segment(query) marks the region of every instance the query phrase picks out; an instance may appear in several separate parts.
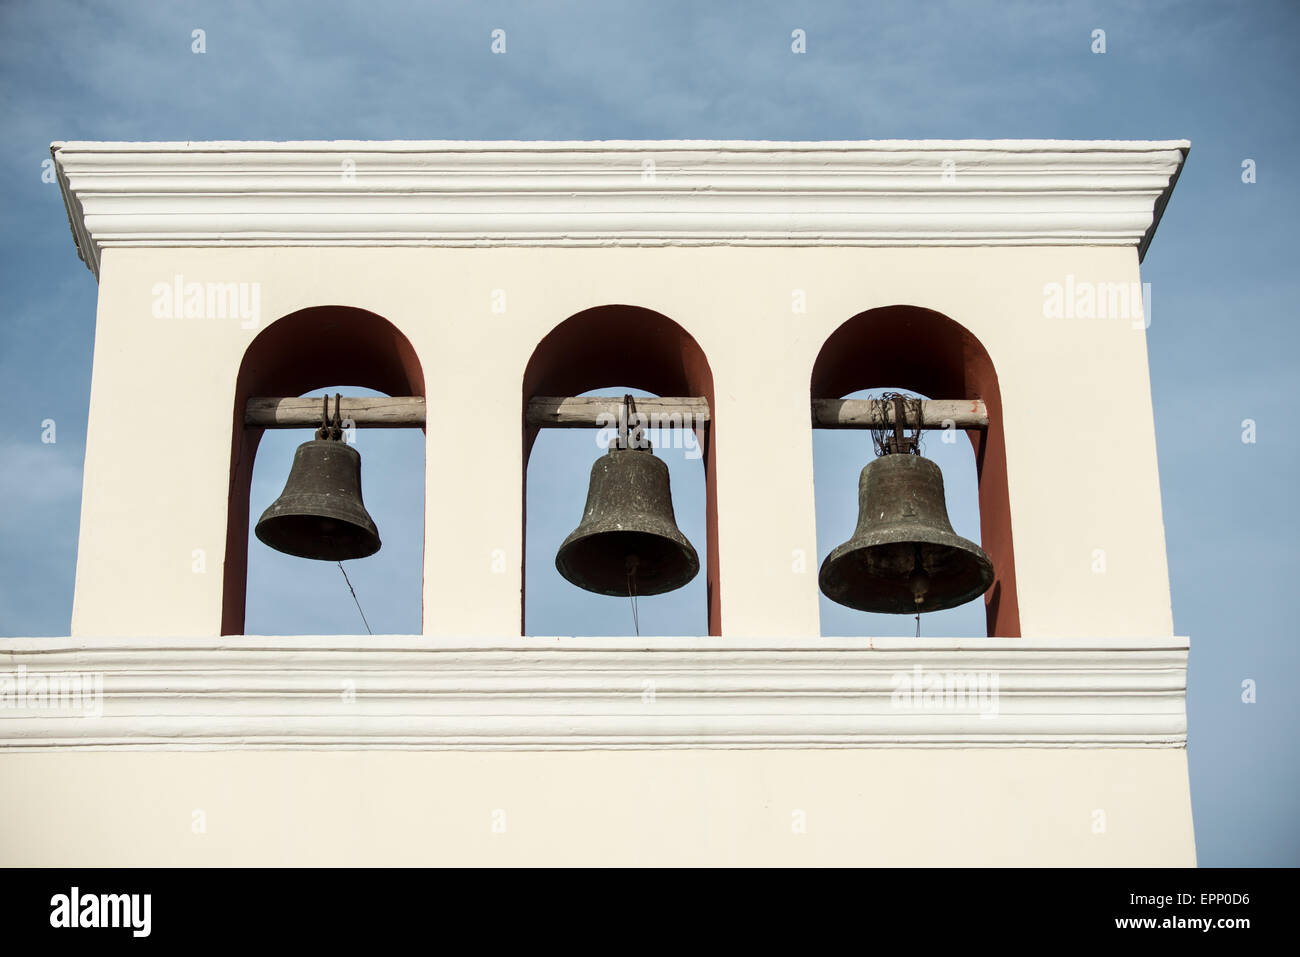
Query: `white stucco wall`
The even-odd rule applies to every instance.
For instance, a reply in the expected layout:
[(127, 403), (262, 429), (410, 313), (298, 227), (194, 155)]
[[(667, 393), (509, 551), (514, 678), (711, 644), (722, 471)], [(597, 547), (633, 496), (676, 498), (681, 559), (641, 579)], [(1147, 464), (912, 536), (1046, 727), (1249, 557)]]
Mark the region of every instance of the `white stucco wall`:
[[(361, 307), (386, 317), (410, 339), (424, 367), (430, 408), (454, 407), (472, 393), (480, 416), (443, 416), (428, 430), (424, 601), (427, 635), (518, 635), (522, 496), (519, 446), (488, 424), (518, 421), (522, 372), (537, 342), (562, 319), (592, 306), (621, 302), (660, 311), (686, 328), (704, 348), (714, 375), (723, 629), (729, 635), (818, 634), (816, 563), (804, 575), (791, 572), (793, 549), (816, 555), (809, 389), (811, 366), (824, 340), (841, 322), (871, 307), (908, 303), (942, 312), (972, 331), (992, 356), (1001, 388), (1022, 633), (1027, 637), (1170, 635), (1172, 624), (1143, 328), (1127, 319), (1045, 319), (1043, 286), (1053, 282), (1135, 283), (1139, 280), (1135, 251), (1123, 248), (797, 249), (711, 247), (632, 249), (107, 249), (103, 256), (72, 634), (76, 635), (217, 635), (219, 627), (233, 389), (243, 351), (256, 333), (233, 319), (154, 319), (152, 289), (179, 274), (188, 282), (259, 282), (263, 323), (301, 308), (329, 304)], [(791, 312), (791, 290), (807, 291), (808, 313)], [(494, 289), (507, 290), (507, 313), (490, 311)], [(194, 549), (206, 550), (206, 574), (192, 572)], [(493, 550), (507, 554), (506, 573), (491, 571)], [(1093, 571), (1097, 549), (1105, 551), (1105, 572)]]
[[(634, 751), (555, 753), (375, 752), (66, 753), (0, 756), (6, 779), (24, 784), (0, 789), (0, 866), (489, 865), (1194, 866), (1185, 754), (1182, 750), (1057, 750)], [(795, 831), (801, 811), (806, 833)]]

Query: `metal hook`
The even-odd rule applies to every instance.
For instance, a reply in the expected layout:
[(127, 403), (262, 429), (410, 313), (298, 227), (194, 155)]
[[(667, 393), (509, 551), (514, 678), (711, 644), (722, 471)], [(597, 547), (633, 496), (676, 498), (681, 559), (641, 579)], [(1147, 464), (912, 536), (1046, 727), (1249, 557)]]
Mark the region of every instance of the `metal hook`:
[(335, 410), (332, 420), (329, 413), (329, 395), (323, 396), (322, 426), (316, 431), (316, 440), (340, 440), (342, 436), (342, 423), (340, 407), (341, 394), (335, 393)]
[(329, 412), (329, 398), (326, 394), (323, 399), (322, 423), (315, 436), (317, 440), (325, 440), (329, 438), (330, 427)]
[(638, 449), (643, 448), (644, 444), (643, 428), (637, 416), (634, 399), (631, 394), (625, 394), (624, 401), (628, 426), (628, 447)]

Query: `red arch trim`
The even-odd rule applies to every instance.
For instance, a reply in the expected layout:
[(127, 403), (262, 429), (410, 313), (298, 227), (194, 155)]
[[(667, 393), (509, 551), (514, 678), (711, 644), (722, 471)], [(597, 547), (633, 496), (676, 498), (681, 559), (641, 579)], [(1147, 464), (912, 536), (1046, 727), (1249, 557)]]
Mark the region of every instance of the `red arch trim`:
[[(522, 387), (521, 421), (530, 398), (541, 395), (577, 395), (592, 390), (617, 386), (630, 386), (660, 395), (705, 396), (712, 411), (715, 407), (712, 373), (702, 348), (690, 334), (673, 320), (649, 309), (613, 303), (585, 310), (561, 322), (538, 343), (525, 369)], [(721, 635), (721, 595), (717, 538), (717, 501), (713, 447), (718, 422), (712, 417), (703, 442), (706, 491), (708, 629), (710, 635)], [(525, 530), (526, 536), (526, 484), (528, 460), (538, 430), (523, 423), (523, 450)]]
[(335, 305), (307, 308), (281, 317), (257, 335), (245, 351), (236, 380), (226, 534), (221, 631), (223, 635), (243, 634), (246, 599), (250, 485), (254, 460), (263, 429), (244, 429), (243, 418), (247, 399), (254, 396), (295, 396), (344, 381), (392, 395), (425, 395), (425, 379), (414, 348), (397, 327), (382, 317), (362, 309)]

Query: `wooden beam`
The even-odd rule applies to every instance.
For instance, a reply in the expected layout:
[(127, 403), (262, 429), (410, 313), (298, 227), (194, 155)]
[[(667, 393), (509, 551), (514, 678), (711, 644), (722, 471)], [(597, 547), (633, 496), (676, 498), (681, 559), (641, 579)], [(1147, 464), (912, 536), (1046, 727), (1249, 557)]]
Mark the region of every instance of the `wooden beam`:
[[(414, 396), (388, 397), (353, 397), (343, 396), (340, 401), (340, 416), (357, 427), (374, 428), (398, 428), (421, 427), (426, 423), (426, 403), (424, 397)], [(323, 401), (322, 397), (254, 397), (247, 401), (244, 418), (244, 426), (272, 429), (303, 428), (316, 428), (321, 425)], [(331, 417), (334, 410), (334, 400), (331, 395), (329, 403)]]
[[(526, 418), (528, 425), (544, 428), (592, 428), (609, 426), (615, 424), (623, 406), (623, 397), (605, 396), (575, 397), (538, 396), (529, 401)], [(707, 400), (702, 397), (648, 397), (633, 399), (635, 412), (640, 422), (650, 428), (665, 427), (697, 427), (710, 421), (710, 412)]]
[[(526, 417), (527, 425), (543, 428), (597, 428), (615, 424), (622, 407), (622, 398), (613, 396), (568, 397), (540, 396), (529, 401)], [(416, 396), (343, 397), (341, 401), (341, 417), (360, 428), (408, 428), (425, 426), (427, 415), (425, 398)], [(245, 427), (273, 429), (314, 428), (321, 424), (322, 398), (280, 397), (256, 397), (248, 399), (244, 419)], [(708, 403), (704, 397), (647, 397), (633, 400), (637, 414), (648, 427), (698, 427), (712, 420)], [(882, 403), (878, 400), (817, 399), (812, 401), (812, 425), (816, 428), (841, 429), (868, 429), (878, 424)], [(983, 400), (921, 400), (923, 429), (953, 428), (982, 430), (988, 427), (988, 412)], [(893, 423), (893, 404), (883, 405), (884, 424)]]
[[(892, 425), (894, 420), (894, 404), (870, 399), (851, 400), (837, 399), (815, 399), (812, 403), (812, 419), (814, 428), (841, 429), (867, 429), (880, 424), (880, 414), (884, 412), (884, 424)], [(983, 400), (921, 400), (922, 427), (928, 429), (942, 429), (950, 427), (960, 430), (983, 430), (988, 428), (988, 412)]]

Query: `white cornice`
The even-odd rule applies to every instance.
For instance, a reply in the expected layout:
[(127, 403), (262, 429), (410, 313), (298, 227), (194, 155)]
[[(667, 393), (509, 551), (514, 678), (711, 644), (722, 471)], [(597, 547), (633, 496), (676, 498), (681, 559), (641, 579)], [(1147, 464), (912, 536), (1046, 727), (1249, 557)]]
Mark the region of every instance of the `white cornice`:
[[(0, 642), (0, 750), (103, 749), (509, 749), (943, 747), (1182, 747), (1185, 743), (1186, 639), (1113, 640), (955, 639), (520, 638), (495, 640), (376, 636), (200, 639), (6, 639)], [(53, 673), (103, 689), (98, 701), (55, 709), (41, 704), (39, 679)], [(975, 702), (898, 695), (961, 676), (985, 690)]]
[(928, 140), (840, 142), (677, 141), (523, 142), (362, 142), (54, 143), (51, 148), (79, 252), (96, 276), (102, 249), (114, 246), (177, 247), (237, 246), (732, 245), (968, 246), (1067, 245), (1135, 246), (1143, 254), (1189, 148), (1188, 141)]

